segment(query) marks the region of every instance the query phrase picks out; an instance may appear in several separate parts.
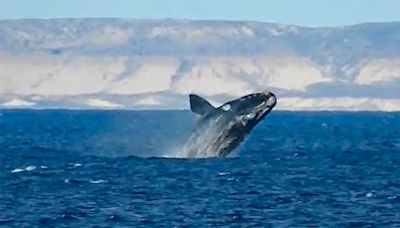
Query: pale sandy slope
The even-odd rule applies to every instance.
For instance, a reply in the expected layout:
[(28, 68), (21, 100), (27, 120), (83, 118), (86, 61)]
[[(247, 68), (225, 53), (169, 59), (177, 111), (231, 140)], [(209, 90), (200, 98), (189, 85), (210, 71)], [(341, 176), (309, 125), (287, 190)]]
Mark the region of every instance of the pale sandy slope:
[[(362, 25), (348, 28), (314, 29), (272, 24), (243, 22), (210, 22), (106, 20), (38, 20), (7, 21), (0, 24), (0, 34), (4, 35), (0, 43), (0, 107), (5, 108), (51, 108), (160, 109), (187, 108), (187, 94), (197, 93), (217, 104), (250, 93), (268, 90), (273, 91), (279, 97), (278, 109), (291, 110), (373, 110), (400, 111), (400, 53), (390, 51), (392, 41), (400, 31), (392, 25)], [(393, 30), (386, 43), (377, 39), (373, 33), (376, 29)]]

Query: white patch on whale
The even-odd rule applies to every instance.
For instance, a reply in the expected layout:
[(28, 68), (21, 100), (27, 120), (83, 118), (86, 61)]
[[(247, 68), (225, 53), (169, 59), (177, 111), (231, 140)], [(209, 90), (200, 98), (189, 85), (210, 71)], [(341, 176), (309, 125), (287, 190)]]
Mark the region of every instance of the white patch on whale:
[(249, 120), (254, 118), (256, 115), (255, 113), (250, 113), (246, 115), (245, 114), (245, 118)]
[(231, 105), (227, 104), (224, 105), (220, 108), (225, 111), (227, 111), (231, 110)]

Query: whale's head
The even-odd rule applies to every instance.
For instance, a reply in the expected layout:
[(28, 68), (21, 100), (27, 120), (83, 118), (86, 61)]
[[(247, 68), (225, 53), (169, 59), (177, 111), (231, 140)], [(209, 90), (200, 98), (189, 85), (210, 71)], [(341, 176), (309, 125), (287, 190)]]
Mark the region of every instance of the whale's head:
[(276, 96), (271, 92), (265, 92), (263, 93), (256, 93), (244, 96), (240, 98), (226, 103), (219, 107), (221, 109), (227, 112), (231, 112), (241, 121), (243, 125), (255, 125), (265, 117), (275, 106), (277, 102)]
[(218, 107), (213, 106), (203, 98), (193, 94), (189, 95), (190, 99), (190, 107), (193, 112), (201, 116), (197, 123), (195, 130), (192, 133), (184, 147), (193, 157), (200, 156), (203, 154), (212, 154), (219, 157), (225, 157), (238, 146), (258, 123), (273, 109), (277, 102), (276, 96), (270, 92), (256, 93), (244, 96), (238, 99), (230, 101)]

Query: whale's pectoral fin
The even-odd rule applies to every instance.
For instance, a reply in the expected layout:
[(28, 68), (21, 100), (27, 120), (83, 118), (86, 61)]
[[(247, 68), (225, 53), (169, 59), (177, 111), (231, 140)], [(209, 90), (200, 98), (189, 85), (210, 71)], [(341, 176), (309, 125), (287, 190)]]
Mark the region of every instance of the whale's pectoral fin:
[(200, 115), (204, 115), (214, 110), (215, 108), (207, 101), (203, 98), (199, 96), (194, 94), (190, 94), (189, 97), (190, 101), (190, 105), (191, 111), (195, 113)]

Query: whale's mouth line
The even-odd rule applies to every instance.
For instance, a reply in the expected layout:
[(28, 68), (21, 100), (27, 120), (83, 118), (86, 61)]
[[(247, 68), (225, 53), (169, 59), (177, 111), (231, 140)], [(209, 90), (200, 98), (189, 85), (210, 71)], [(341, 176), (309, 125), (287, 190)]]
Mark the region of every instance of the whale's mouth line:
[(264, 107), (264, 106), (267, 102), (266, 101), (262, 101), (260, 104), (253, 108), (255, 109), (259, 109)]
[(269, 97), (268, 100), (264, 101), (259, 105), (257, 107), (257, 111), (261, 110), (261, 111), (257, 116), (257, 118), (264, 116), (267, 113), (273, 109), (273, 108), (276, 104), (276, 99), (273, 95), (272, 97)]
[(263, 101), (258, 105), (253, 108), (255, 110), (266, 109), (273, 108), (276, 103), (276, 98), (273, 96), (270, 97), (266, 100)]

